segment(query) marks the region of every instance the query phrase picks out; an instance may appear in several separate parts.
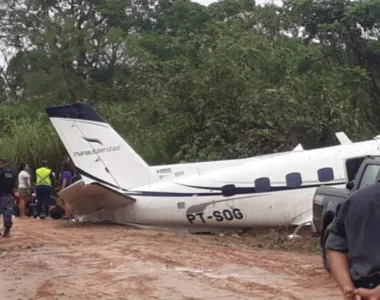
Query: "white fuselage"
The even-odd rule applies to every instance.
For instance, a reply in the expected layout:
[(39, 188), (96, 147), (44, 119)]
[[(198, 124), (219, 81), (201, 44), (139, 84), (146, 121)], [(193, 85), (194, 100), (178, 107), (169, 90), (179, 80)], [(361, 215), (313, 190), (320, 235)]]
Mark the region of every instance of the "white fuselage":
[(343, 145), (313, 150), (284, 152), (244, 159), (160, 166), (150, 167), (115, 130), (87, 103), (75, 103), (75, 104), (46, 108), (47, 113), (74, 164), (82, 177), (82, 181), (74, 184), (60, 192), (59, 196), (71, 206), (76, 213), (86, 215), (88, 220), (106, 220), (119, 223), (134, 223), (161, 226), (244, 228), (258, 226), (271, 226), (298, 225), (312, 221), (312, 196), (316, 188), (321, 185), (332, 185), (342, 188), (347, 180), (346, 160), (362, 156), (380, 154), (378, 139), (349, 144), (349, 140), (344, 134), (337, 135), (343, 141)]
[[(297, 225), (311, 219), (312, 196), (317, 186), (327, 184), (342, 188), (347, 180), (347, 176), (345, 163), (347, 159), (368, 155), (376, 155), (380, 153), (378, 140), (371, 140), (351, 144), (298, 152), (291, 152), (262, 159), (256, 159), (237, 166), (223, 168), (197, 175), (179, 177), (172, 180), (166, 180), (130, 190), (124, 193), (134, 198), (136, 202), (128, 206), (109, 209), (104, 209), (89, 215), (89, 219), (105, 219), (120, 223), (134, 223), (151, 225), (172, 226), (231, 227), (242, 228), (258, 226), (270, 226)], [(317, 170), (331, 168), (333, 172), (333, 179), (326, 181), (321, 181)], [(269, 178), (272, 191), (265, 191), (265, 183), (261, 191), (255, 191), (255, 182), (256, 178), (267, 183)], [(222, 195), (220, 190), (223, 185), (235, 184), (235, 195), (227, 196)], [(291, 175), (286, 181), (287, 175), (292, 173), (300, 173)], [(298, 179), (302, 180), (301, 186)]]

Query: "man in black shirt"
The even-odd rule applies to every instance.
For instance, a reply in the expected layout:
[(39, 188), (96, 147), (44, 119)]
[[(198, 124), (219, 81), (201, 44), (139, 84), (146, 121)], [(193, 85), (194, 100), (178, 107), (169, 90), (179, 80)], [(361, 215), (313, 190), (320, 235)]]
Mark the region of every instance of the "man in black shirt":
[(8, 164), (6, 159), (0, 159), (0, 213), (3, 217), (4, 226), (5, 230), (3, 236), (4, 237), (9, 237), (12, 224), (12, 220), (13, 210), (14, 204), (13, 193), (15, 186), (15, 182), (12, 170), (7, 167)]
[(380, 300), (380, 240), (379, 236), (380, 232), (380, 181), (351, 194), (342, 205), (332, 226), (331, 233), (326, 242), (326, 246), (331, 272), (345, 296), (345, 299), (364, 300)]

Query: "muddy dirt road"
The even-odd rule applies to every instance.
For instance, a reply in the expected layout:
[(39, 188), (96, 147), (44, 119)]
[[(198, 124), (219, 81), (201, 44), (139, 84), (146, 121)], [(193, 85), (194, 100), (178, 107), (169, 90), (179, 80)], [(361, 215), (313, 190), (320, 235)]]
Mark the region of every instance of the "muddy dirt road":
[(8, 239), (0, 238), (0, 295), (6, 300), (53, 299), (58, 300), (75, 299), (130, 300), (147, 299), (177, 300), (184, 299), (279, 299), (283, 300), (298, 299), (341, 299), (340, 293), (328, 274), (322, 268), (319, 256), (285, 252), (254, 249), (243, 240), (253, 237), (209, 236), (141, 229), (114, 225), (74, 224), (62, 221), (26, 219), (22, 220), (16, 219), (12, 237)]

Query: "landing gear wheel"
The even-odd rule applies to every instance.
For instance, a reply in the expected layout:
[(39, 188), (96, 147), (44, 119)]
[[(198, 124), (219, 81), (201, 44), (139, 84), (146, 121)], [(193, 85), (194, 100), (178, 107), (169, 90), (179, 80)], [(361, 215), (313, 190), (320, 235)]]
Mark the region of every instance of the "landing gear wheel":
[(330, 233), (331, 233), (332, 223), (330, 223), (326, 228), (322, 237), (321, 243), (322, 249), (322, 256), (324, 268), (326, 269), (326, 271), (330, 272), (330, 268), (328, 259), (327, 254), (327, 252), (325, 246), (327, 239)]

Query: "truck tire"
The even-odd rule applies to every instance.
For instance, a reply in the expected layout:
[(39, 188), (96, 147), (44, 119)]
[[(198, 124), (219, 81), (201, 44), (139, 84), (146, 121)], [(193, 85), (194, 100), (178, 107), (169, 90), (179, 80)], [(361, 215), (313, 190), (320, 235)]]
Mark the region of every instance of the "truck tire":
[(330, 223), (325, 229), (322, 238), (322, 256), (324, 268), (326, 269), (326, 271), (330, 272), (329, 261), (328, 262), (327, 252), (325, 246), (327, 239), (330, 233), (331, 233), (332, 223)]

